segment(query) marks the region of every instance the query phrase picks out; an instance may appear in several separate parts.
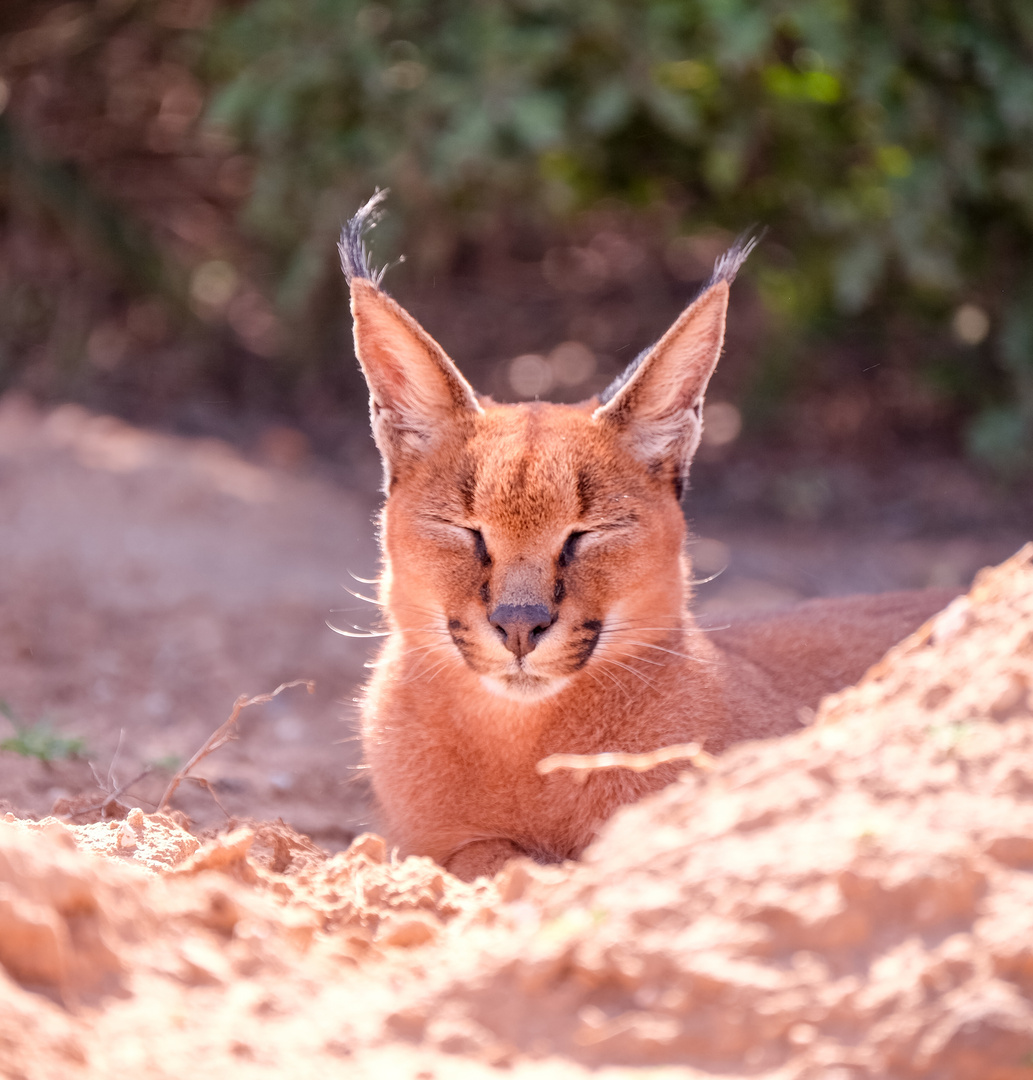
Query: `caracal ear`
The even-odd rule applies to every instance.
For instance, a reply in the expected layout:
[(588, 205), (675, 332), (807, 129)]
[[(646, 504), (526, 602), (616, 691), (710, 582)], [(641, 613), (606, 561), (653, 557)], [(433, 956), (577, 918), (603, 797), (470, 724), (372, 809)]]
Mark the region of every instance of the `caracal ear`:
[(364, 230), (375, 223), (378, 206), (386, 193), (379, 192), (345, 225), (339, 246), (343, 269), (350, 286), (356, 353), (370, 390), (371, 421), (374, 437), (385, 462), (388, 483), (408, 462), (424, 453), (454, 426), (483, 411), (472, 389), (438, 343), (395, 301), (378, 287), (382, 275), (371, 269), (363, 238)]
[(702, 434), (702, 408), (706, 387), (719, 359), (723, 344), (730, 283), (756, 244), (756, 239), (742, 240), (717, 260), (713, 274), (695, 299), (657, 343), (641, 354), (600, 396), (601, 403), (592, 416), (596, 421), (615, 426), (634, 454), (650, 466), (666, 464), (672, 465), (677, 488), (682, 488)]

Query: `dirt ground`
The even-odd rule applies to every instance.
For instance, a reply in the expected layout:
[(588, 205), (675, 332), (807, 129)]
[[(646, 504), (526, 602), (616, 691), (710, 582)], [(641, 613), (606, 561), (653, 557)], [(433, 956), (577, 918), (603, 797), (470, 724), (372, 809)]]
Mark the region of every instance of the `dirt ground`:
[[(97, 789), (88, 764), (124, 783), (149, 766), (154, 773), (132, 791), (146, 804), (159, 796), (172, 766), (187, 759), (227, 714), (239, 693), (257, 694), (296, 678), (315, 679), (315, 694), (292, 691), (247, 715), (242, 738), (202, 770), (227, 812), (285, 819), (329, 846), (345, 845), (362, 825), (363, 806), (350, 721), (368, 645), (332, 634), (325, 621), (370, 623), (376, 610), (350, 597), (341, 586), (363, 589), (348, 572), (368, 577), (376, 568), (371, 497), (352, 495), (304, 470), (254, 464), (215, 440), (183, 440), (142, 431), (68, 405), (42, 416), (19, 398), (0, 402), (0, 692), (20, 725), (40, 723), (86, 744), (78, 760), (45, 762), (0, 753), (0, 795), (15, 809), (47, 814), (56, 799)], [(209, 793), (188, 783), (175, 803), (202, 824), (226, 820)]]
[(919, 1077), (952, 1080), (1020, 1080), (1033, 1074), (1033, 544), (888, 654), (857, 686), (826, 700), (812, 727), (782, 740), (737, 746), (705, 772), (691, 770), (664, 791), (617, 814), (580, 865), (543, 868), (524, 860), (509, 864), (495, 880), (462, 884), (426, 859), (395, 860), (371, 833), (331, 856), (280, 824), (239, 828), (202, 844), (170, 817), (131, 809), (125, 819), (71, 827), (55, 819), (0, 821), (0, 1073), (11, 1078), (238, 1076), (459, 1077), (761, 1077), (777, 1080)]
[[(343, 592), (374, 573), (375, 464), (342, 478), (310, 458), (289, 431), (271, 430), (261, 455), (246, 456), (223, 443), (146, 432), (68, 405), (44, 414), (19, 397), (0, 400), (0, 690), (9, 718), (0, 722), (0, 811), (10, 811), (0, 827), (0, 1075), (11, 1078), (236, 1076), (477, 1077), (493, 1075), (819, 1078), (906, 1077), (1012, 1080), (1033, 1076), (1033, 570), (1030, 551), (989, 575), (852, 689), (826, 701), (813, 728), (779, 741), (745, 746), (616, 817), (579, 866), (512, 864), (494, 881), (463, 885), (423, 858), (397, 862), (375, 835), (353, 734), (354, 704), (370, 642), (336, 636), (324, 624), (375, 626), (375, 609)], [(971, 477), (947, 464), (927, 467), (916, 513), (936, 518), (935, 498), (969, 507), (968, 528), (926, 529), (750, 519), (702, 491), (693, 547), (700, 576), (699, 606), (715, 626), (744, 610), (826, 593), (968, 582), (974, 572), (1019, 548), (1022, 520), (972, 512)], [(196, 768), (211, 787), (183, 783), (168, 814), (150, 814), (171, 774), (227, 716), (234, 699), (299, 677), (316, 681), (241, 714), (241, 736)]]

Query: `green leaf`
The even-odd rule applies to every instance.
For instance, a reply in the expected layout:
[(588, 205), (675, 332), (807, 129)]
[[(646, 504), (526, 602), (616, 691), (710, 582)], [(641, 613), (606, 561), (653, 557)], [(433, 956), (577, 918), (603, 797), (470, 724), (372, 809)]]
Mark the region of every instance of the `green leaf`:
[(539, 92), (518, 97), (511, 105), (510, 114), (512, 125), (524, 145), (536, 151), (561, 143), (564, 131), (564, 103), (558, 94)]
[(622, 126), (628, 119), (632, 111), (633, 101), (630, 90), (624, 82), (614, 79), (592, 90), (582, 110), (581, 119), (587, 131), (596, 136), (603, 136)]
[[(85, 740), (80, 737), (70, 737), (61, 735), (53, 731), (44, 720), (37, 724), (23, 727), (16, 725), (16, 735), (0, 741), (0, 751), (12, 752), (24, 757), (33, 757), (45, 762), (55, 761), (80, 756), (85, 752)], [(5, 714), (10, 719), (10, 712), (5, 709)]]

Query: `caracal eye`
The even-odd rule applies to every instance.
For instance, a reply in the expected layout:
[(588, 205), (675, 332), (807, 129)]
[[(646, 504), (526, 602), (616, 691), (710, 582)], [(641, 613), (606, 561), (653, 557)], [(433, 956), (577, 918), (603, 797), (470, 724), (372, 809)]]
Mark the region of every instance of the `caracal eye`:
[(558, 561), (561, 567), (565, 567), (575, 558), (579, 541), (586, 535), (586, 531), (573, 531), (567, 538), (561, 550)]
[(486, 543), (483, 535), (480, 530), (470, 528), (467, 530), (473, 538), (475, 547), (475, 553), (481, 564), (485, 566), (490, 565), (492, 559), (488, 552)]

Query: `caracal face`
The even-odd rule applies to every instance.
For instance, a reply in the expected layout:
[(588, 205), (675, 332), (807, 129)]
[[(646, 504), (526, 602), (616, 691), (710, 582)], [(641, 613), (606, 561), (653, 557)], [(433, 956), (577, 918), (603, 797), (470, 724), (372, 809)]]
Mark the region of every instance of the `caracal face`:
[(472, 687), (513, 701), (532, 702), (557, 695), (581, 675), (622, 687), (613, 670), (624, 667), (628, 647), (669, 653), (682, 627), (687, 599), (681, 552), (685, 530), (679, 502), (701, 433), (704, 392), (722, 349), (730, 283), (753, 244), (739, 244), (717, 262), (712, 278), (669, 330), (600, 395), (575, 406), (533, 402), (502, 406), (476, 393), (438, 343), (381, 288), (363, 244), (363, 230), (374, 218), (381, 196), (375, 196), (346, 226), (340, 249), (350, 287), (356, 351), (370, 390), (372, 430), (385, 466), (381, 600), (394, 637), (381, 658), (399, 679), (469, 695)]
[(477, 394), (437, 342), (381, 288), (361, 239), (381, 200), (377, 195), (346, 226), (340, 250), (350, 286), (357, 355), (369, 386), (373, 432), (385, 466), (381, 600), (394, 637), (381, 658), (399, 679), (439, 692), (443, 684), (469, 696), (474, 675), (477, 691), (529, 703), (557, 695), (581, 676), (621, 687), (614, 670), (625, 667), (628, 647), (671, 653), (685, 618), (686, 576), (680, 562), (685, 530), (679, 502), (701, 433), (704, 392), (722, 349), (730, 282), (753, 244), (738, 245), (718, 262), (711, 279), (668, 331), (601, 394), (576, 406), (539, 403), (501, 405)]
[(673, 478), (662, 470), (651, 470), (592, 415), (591, 403), (579, 408), (539, 403), (498, 406), (481, 398), (481, 411), (452, 421), (435, 447), (395, 475), (384, 514), (383, 540), (391, 571), (385, 599), (393, 622), (419, 644), (422, 669), (443, 680), (457, 666), (473, 672), (491, 693), (517, 701), (541, 700), (567, 687), (576, 673), (618, 658), (626, 635), (660, 641), (677, 630), (684, 601), (679, 585), (684, 526)]

